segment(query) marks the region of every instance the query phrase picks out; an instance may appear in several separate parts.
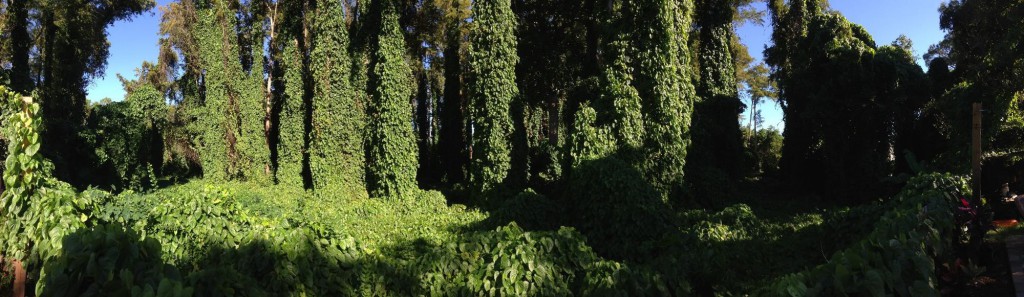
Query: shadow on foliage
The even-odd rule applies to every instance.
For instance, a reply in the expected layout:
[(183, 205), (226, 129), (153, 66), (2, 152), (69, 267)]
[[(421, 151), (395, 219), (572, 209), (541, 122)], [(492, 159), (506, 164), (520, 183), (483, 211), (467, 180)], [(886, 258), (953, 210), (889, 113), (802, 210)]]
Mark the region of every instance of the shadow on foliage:
[(180, 263), (173, 264), (161, 254), (161, 245), (154, 237), (141, 238), (138, 233), (117, 224), (108, 224), (83, 229), (63, 238), (64, 249), (60, 255), (46, 263), (40, 282), (43, 296), (278, 296), (298, 293), (316, 296), (354, 296), (359, 283), (357, 272), (361, 260), (351, 241), (317, 236), (307, 228), (298, 228), (277, 236), (265, 236), (257, 235), (244, 239), (236, 246), (213, 245), (202, 248), (201, 256), (191, 259), (180, 259)]
[(416, 295), (475, 296), (490, 294), (522, 296), (560, 296), (576, 294), (657, 295), (685, 294), (688, 290), (686, 284), (663, 279), (646, 270), (600, 259), (585, 243), (582, 236), (570, 229), (548, 232), (525, 232), (514, 224), (493, 230), (469, 233), (455, 241), (435, 246), (421, 240), (397, 244), (381, 254), (367, 253), (356, 248), (354, 241), (323, 233), (312, 228), (301, 227), (274, 234), (250, 235), (235, 243), (208, 243), (192, 258), (170, 259), (161, 253), (161, 244), (152, 237), (142, 238), (137, 232), (116, 223), (82, 229), (65, 237), (63, 253), (46, 263), (40, 284), (42, 296), (352, 296)]
[(875, 222), (886, 208), (882, 204), (834, 211), (826, 215), (820, 224), (812, 223), (812, 218), (802, 216), (779, 218), (758, 217), (746, 204), (735, 204), (715, 213), (693, 213), (682, 222), (695, 240), (686, 245), (686, 264), (691, 265), (689, 278), (698, 296), (729, 295), (748, 293), (768, 284), (785, 275), (799, 272), (827, 262), (836, 252), (844, 249), (863, 238), (872, 231)]
[(470, 228), (471, 230), (490, 229), (514, 222), (528, 230), (556, 230), (561, 226), (572, 226), (585, 235), (589, 244), (600, 255), (611, 259), (636, 261), (654, 258), (664, 253), (668, 243), (678, 236), (678, 226), (675, 222), (671, 206), (664, 202), (651, 184), (646, 181), (640, 172), (625, 162), (611, 156), (601, 159), (586, 161), (575, 167), (568, 177), (564, 192), (559, 197), (552, 199), (528, 189), (510, 197), (500, 199), (489, 208), (483, 208), (491, 213), (489, 218)]
[(42, 296), (134, 296), (138, 295), (159, 296), (187, 296), (192, 294), (192, 289), (188, 287), (177, 268), (162, 261), (160, 243), (152, 238), (142, 239), (139, 234), (118, 224), (110, 224), (81, 229), (63, 238), (63, 249), (57, 257), (46, 262), (41, 274), (40, 287), (45, 288), (37, 292)]

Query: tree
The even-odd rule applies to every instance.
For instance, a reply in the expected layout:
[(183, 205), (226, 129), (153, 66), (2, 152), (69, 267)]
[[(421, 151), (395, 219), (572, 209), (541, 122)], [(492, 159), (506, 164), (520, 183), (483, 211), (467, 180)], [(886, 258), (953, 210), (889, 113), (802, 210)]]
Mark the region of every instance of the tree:
[(393, 4), (386, 1), (377, 1), (382, 8), (380, 26), (372, 62), (369, 86), (372, 100), (368, 110), (367, 169), (367, 187), (371, 197), (409, 198), (417, 191), (416, 174), (418, 168), (416, 139), (411, 124), (413, 120), (412, 109), (409, 103), (413, 93), (410, 81), (412, 77), (411, 71), (405, 59), (405, 44), (398, 20), (398, 14)]
[[(1019, 140), (1024, 134), (1024, 122), (1020, 117), (1024, 112), (1024, 83), (1019, 79), (1024, 73), (1024, 49), (1020, 45), (1024, 40), (1024, 22), (1024, 5), (1018, 1), (994, 1), (956, 0), (943, 4), (940, 8), (940, 27), (947, 32), (941, 43), (932, 46), (926, 56), (930, 63), (935, 62), (938, 69), (929, 69), (929, 73), (937, 79), (935, 93), (943, 93), (934, 103), (942, 134), (953, 144), (937, 164), (964, 164), (955, 168), (943, 168), (964, 172), (968, 169), (966, 163), (950, 161), (966, 157), (968, 150), (964, 150), (960, 144), (970, 142), (971, 103), (978, 102), (982, 103), (986, 112), (983, 117), (983, 148), (998, 152), (1012, 152), (1024, 150)], [(951, 73), (943, 70), (942, 65), (952, 68)]]
[(515, 68), (519, 59), (516, 52), (516, 40), (515, 33), (516, 21), (512, 13), (510, 0), (483, 0), (473, 4), (473, 17), (474, 29), (471, 34), (471, 40), (469, 52), (470, 74), (469, 92), (473, 108), (473, 154), (471, 162), (473, 186), (478, 193), (485, 193), (495, 189), (504, 183), (511, 167), (511, 148), (512, 120), (510, 112), (512, 102), (519, 93), (515, 80)]
[(239, 5), (237, 14), (240, 15), (236, 31), (237, 49), (239, 53), (239, 68), (235, 68), (240, 98), (239, 106), (240, 134), (240, 149), (244, 162), (242, 166), (245, 179), (259, 183), (270, 183), (272, 178), (270, 149), (265, 126), (268, 103), (265, 99), (270, 91), (264, 80), (266, 70), (264, 47), (264, 37), (267, 33), (263, 23), (266, 15), (262, 1), (255, 0), (246, 5)]
[[(86, 120), (86, 87), (93, 78), (102, 76), (109, 53), (109, 44), (106, 38), (106, 28), (115, 21), (127, 19), (154, 6), (153, 0), (138, 0), (95, 3), (87, 0), (71, 0), (67, 1), (26, 1), (25, 5), (33, 5), (27, 9), (39, 12), (30, 15), (30, 24), (34, 24), (35, 51), (39, 54), (31, 68), (38, 69), (36, 82), (41, 113), (47, 120), (41, 134), (44, 144), (43, 155), (54, 161), (56, 176), (77, 186), (84, 186), (92, 174), (82, 168), (92, 168), (96, 155), (86, 147), (78, 132), (82, 130)], [(24, 44), (19, 44), (14, 62), (18, 68), (19, 88), (31, 88), (31, 83), (24, 81)], [(18, 23), (13, 29), (20, 29), (24, 22), (13, 20)], [(23, 31), (17, 33), (13, 38), (24, 38)]]
[(295, 186), (309, 187), (307, 178), (309, 173), (308, 136), (306, 126), (310, 111), (309, 101), (311, 93), (307, 79), (307, 58), (308, 48), (306, 13), (306, 1), (279, 2), (278, 31), (275, 37), (275, 74), (276, 84), (274, 88), (276, 97), (273, 103), (272, 120), (276, 137), (276, 161), (275, 177), (280, 184)]
[(749, 121), (748, 129), (752, 130), (752, 135), (757, 135), (758, 122), (756, 119), (759, 112), (758, 106), (760, 102), (766, 99), (776, 101), (778, 96), (776, 92), (775, 82), (770, 80), (768, 67), (763, 63), (759, 63), (743, 70), (748, 78), (745, 81), (745, 90), (751, 101)]
[(349, 40), (341, 4), (336, 1), (317, 1), (316, 11), (311, 27), (312, 35), (310, 75), (313, 79), (314, 89), (312, 112), (312, 127), (310, 138), (310, 165), (315, 189), (339, 188), (351, 193), (365, 193), (363, 139), (365, 103), (357, 100), (350, 85), (350, 68), (351, 62), (348, 56)]
[(739, 176), (742, 157), (742, 138), (737, 117), (743, 108), (738, 96), (736, 70), (731, 48), (733, 37), (732, 23), (737, 11), (729, 0), (698, 0), (696, 11), (696, 22), (699, 45), (696, 50), (697, 62), (700, 70), (700, 78), (696, 86), (697, 100), (694, 104), (692, 135), (692, 143), (687, 154), (687, 172), (690, 195), (708, 201), (713, 201), (728, 195), (729, 187), (720, 187)]
[(643, 159), (641, 152), (645, 135), (641, 99), (632, 84), (632, 77), (629, 71), (629, 58), (626, 53), (628, 45), (625, 32), (619, 32), (615, 40), (605, 47), (608, 51), (608, 63), (605, 68), (599, 97), (592, 106), (585, 104), (577, 113), (570, 140), (569, 157), (574, 168), (587, 161), (607, 158), (616, 158), (637, 168)]
[(154, 187), (162, 165), (163, 151), (161, 132), (166, 119), (166, 107), (162, 95), (153, 84), (142, 83), (126, 94), (126, 100), (93, 107), (90, 113), (88, 126), (93, 133), (96, 144), (95, 150), (102, 168), (110, 168), (112, 172), (103, 172), (106, 176), (94, 177), (91, 181), (94, 185), (111, 186), (115, 189), (132, 189), (139, 190)]
[(11, 56), (10, 82), (12, 91), (24, 94), (29, 94), (34, 88), (34, 82), (31, 77), (30, 60), (30, 51), (32, 47), (32, 41), (29, 29), (30, 18), (29, 17), (29, 1), (19, 0), (8, 0), (6, 9), (7, 11), (5, 30), (11, 32), (7, 41)]
[(468, 162), (466, 119), (466, 101), (463, 95), (463, 66), (462, 58), (464, 49), (463, 42), (465, 34), (465, 27), (464, 20), (468, 18), (469, 1), (453, 1), (452, 13), (447, 14), (451, 17), (447, 21), (445, 32), (445, 46), (443, 54), (444, 84), (444, 91), (439, 114), (440, 120), (437, 149), (444, 176), (450, 185), (465, 181), (465, 169)]
[(784, 181), (791, 184), (814, 185), (809, 189), (817, 194), (835, 199), (860, 200), (876, 196), (881, 179), (892, 174), (894, 163), (890, 158), (894, 150), (906, 147), (901, 135), (906, 135), (925, 91), (922, 72), (916, 67), (911, 54), (898, 46), (877, 48), (873, 40), (863, 27), (851, 23), (838, 13), (826, 12), (818, 1), (808, 0), (788, 3), (774, 2), (770, 6), (775, 28), (772, 47), (767, 50), (766, 60), (773, 68), (773, 75), (777, 79), (786, 123), (780, 169)]
[(677, 200), (682, 188), (687, 149), (690, 144), (690, 117), (695, 99), (695, 91), (687, 78), (692, 75), (687, 41), (693, 4), (689, 1), (645, 0), (636, 2), (630, 13), (636, 31), (633, 35), (634, 49), (635, 86), (642, 99), (645, 135), (645, 161), (642, 168), (648, 179), (662, 195), (663, 200)]
[[(263, 91), (259, 82), (263, 75), (263, 70), (245, 71), (241, 56), (262, 57), (262, 47), (244, 47), (239, 45), (237, 10), (228, 1), (216, 0), (197, 7), (196, 14), (198, 21), (193, 27), (199, 61), (202, 72), (202, 102), (196, 117), (199, 150), (202, 161), (204, 176), (215, 179), (250, 179), (260, 181), (270, 181), (265, 169), (269, 161), (269, 152), (262, 132), (263, 114)], [(244, 52), (242, 48), (250, 48), (254, 52)], [(258, 64), (262, 70), (262, 58)]]

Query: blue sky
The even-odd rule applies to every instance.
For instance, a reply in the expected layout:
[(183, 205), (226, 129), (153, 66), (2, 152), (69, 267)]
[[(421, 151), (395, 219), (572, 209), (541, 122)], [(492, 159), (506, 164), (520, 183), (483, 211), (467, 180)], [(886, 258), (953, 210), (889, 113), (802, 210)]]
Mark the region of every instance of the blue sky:
[[(939, 15), (937, 11), (943, 0), (830, 0), (831, 7), (845, 15), (849, 20), (865, 27), (879, 45), (889, 44), (901, 34), (907, 35), (913, 41), (915, 54), (919, 58), (926, 51), (929, 45), (936, 43), (942, 39), (943, 33), (939, 28)], [(96, 101), (108, 97), (115, 100), (121, 100), (125, 93), (115, 75), (119, 73), (126, 77), (133, 77), (135, 68), (141, 65), (142, 61), (155, 61), (158, 53), (159, 9), (155, 8), (149, 12), (135, 17), (131, 20), (117, 22), (108, 28), (108, 36), (111, 46), (105, 77), (95, 80), (88, 88), (89, 99)], [(750, 48), (751, 54), (756, 59), (761, 60), (763, 50), (770, 40), (771, 28), (769, 24), (758, 26), (751, 24), (745, 24), (736, 29), (742, 41)], [(782, 128), (782, 112), (775, 104), (762, 104), (762, 113), (765, 119), (764, 125)], [(158, 5), (165, 5), (172, 0), (157, 0)], [(756, 7), (765, 10), (765, 4), (759, 3)]]

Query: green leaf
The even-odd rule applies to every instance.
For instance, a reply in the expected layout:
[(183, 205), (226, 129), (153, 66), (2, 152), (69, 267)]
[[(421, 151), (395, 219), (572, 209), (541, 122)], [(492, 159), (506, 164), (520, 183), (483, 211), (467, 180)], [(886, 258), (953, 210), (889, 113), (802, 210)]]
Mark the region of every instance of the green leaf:
[(881, 274), (879, 274), (877, 270), (870, 270), (865, 273), (865, 279), (863, 283), (868, 290), (871, 296), (878, 297), (885, 297), (885, 284), (882, 278)]

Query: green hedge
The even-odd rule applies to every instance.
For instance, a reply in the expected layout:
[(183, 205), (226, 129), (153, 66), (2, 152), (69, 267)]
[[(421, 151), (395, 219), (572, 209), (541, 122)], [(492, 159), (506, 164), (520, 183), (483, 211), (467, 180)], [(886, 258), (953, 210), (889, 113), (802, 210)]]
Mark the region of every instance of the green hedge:
[(936, 277), (935, 259), (950, 255), (956, 226), (953, 218), (957, 200), (951, 193), (969, 193), (966, 179), (945, 174), (928, 174), (912, 178), (896, 198), (896, 207), (882, 216), (875, 228), (866, 238), (833, 255), (829, 262), (803, 272), (782, 277), (770, 286), (762, 289), (757, 295), (775, 296), (939, 296), (938, 281)]

